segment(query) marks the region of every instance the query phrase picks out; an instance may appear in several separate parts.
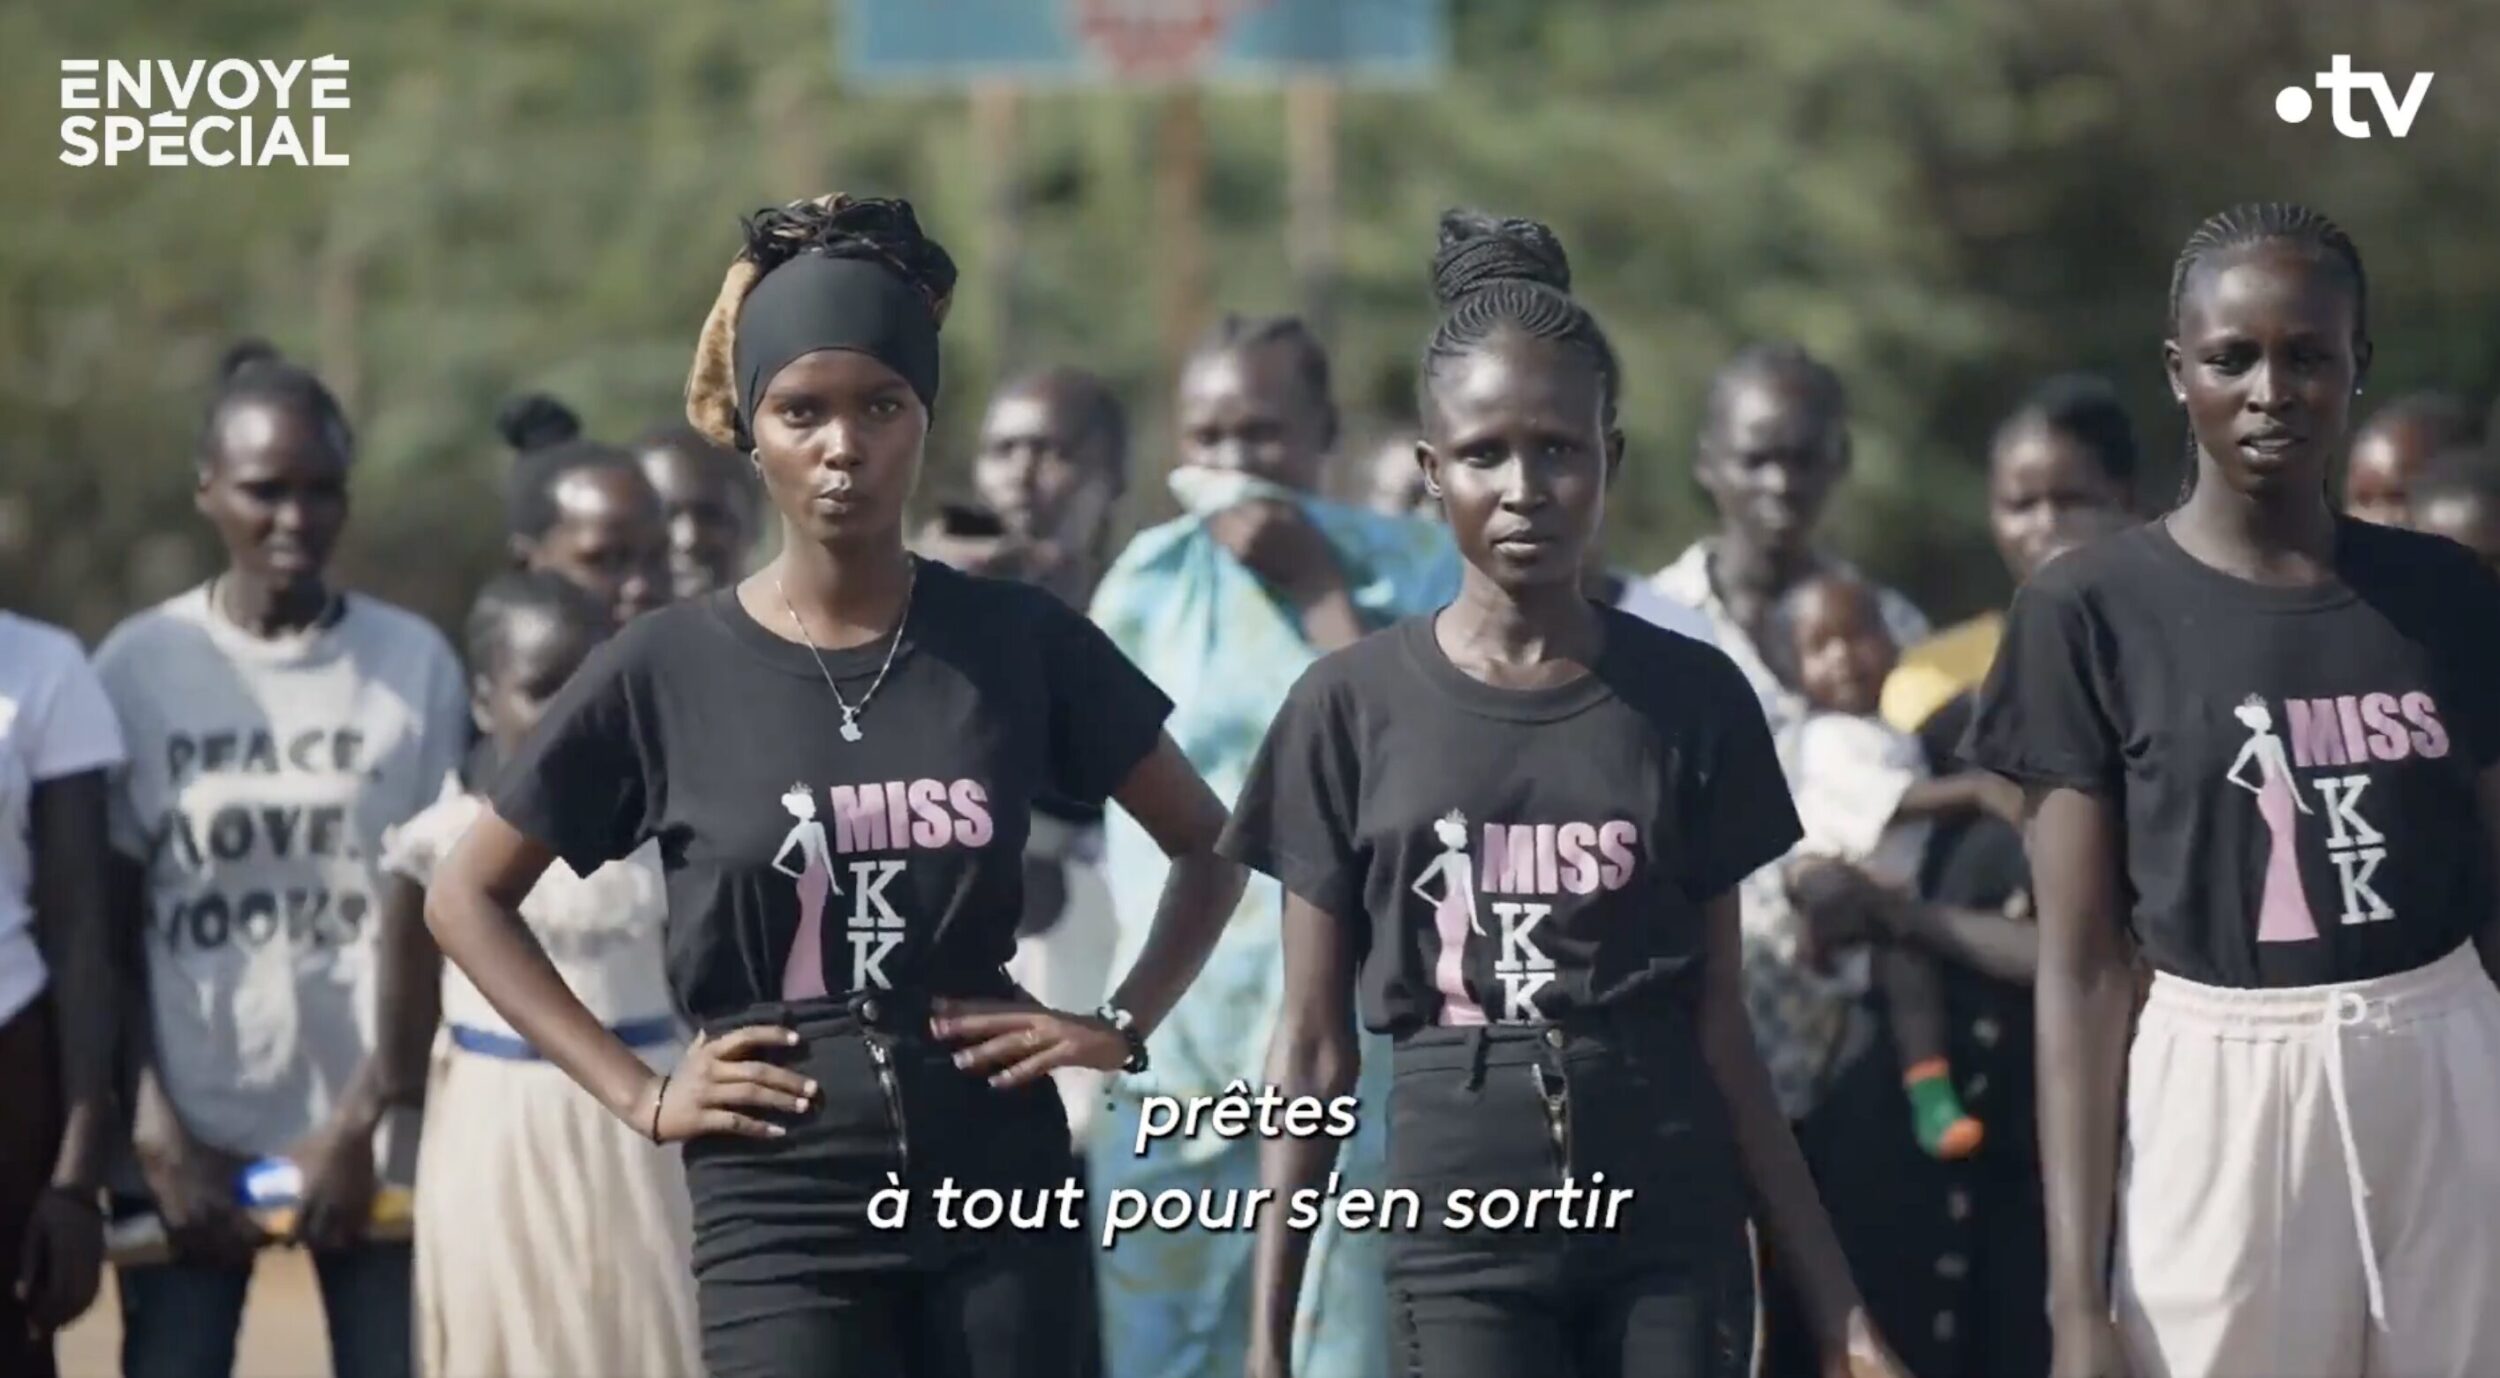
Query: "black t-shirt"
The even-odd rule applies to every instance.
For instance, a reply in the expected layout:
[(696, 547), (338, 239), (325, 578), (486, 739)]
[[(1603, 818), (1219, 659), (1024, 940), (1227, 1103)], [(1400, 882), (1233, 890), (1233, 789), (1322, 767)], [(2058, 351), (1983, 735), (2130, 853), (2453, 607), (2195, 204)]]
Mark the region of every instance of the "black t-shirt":
[[(683, 1012), (702, 1022), (778, 997), (804, 911), (820, 914), (822, 975), (828, 994), (888, 987), (962, 993), (1000, 988), (1022, 907), (1022, 864), (1033, 805), (1043, 796), (1099, 805), (1155, 744), (1171, 704), (1095, 627), (1048, 593), (923, 561), (888, 677), (859, 714), (860, 741), (842, 739), (840, 710), (810, 650), (757, 624), (730, 588), (640, 617), (599, 649), (561, 693), (498, 784), (496, 811), (583, 874), (657, 837), (670, 896), (666, 965)], [(850, 703), (858, 707), (894, 642), (820, 653)]]
[(2018, 596), (1965, 746), (1974, 763), (2021, 780), (2106, 794), (2121, 803), (2134, 935), (2157, 970), (2215, 986), (2278, 987), (2363, 979), (2415, 969), (2459, 947), (2490, 914), (2488, 838), (2476, 808), (2475, 776), (2500, 755), (2500, 580), (2457, 545), (2429, 536), (2339, 519), (2334, 580), (2304, 589), (2257, 586), (2196, 561), (2156, 522), (2052, 562)]
[(1517, 691), (1486, 686), (1449, 662), (1435, 639), (1432, 616), (1415, 617), (1320, 660), (1298, 683), (1268, 734), (1240, 794), (1221, 850), (1354, 928), (1364, 1020), (1374, 1031), (1401, 1032), (1419, 1026), (1550, 1020), (1661, 987), (1691, 991), (1704, 948), (1702, 905), (1789, 848), (1801, 834), (1758, 700), (1736, 667), (1717, 649), (1603, 607), (1605, 646), (1593, 673), (1553, 689)]

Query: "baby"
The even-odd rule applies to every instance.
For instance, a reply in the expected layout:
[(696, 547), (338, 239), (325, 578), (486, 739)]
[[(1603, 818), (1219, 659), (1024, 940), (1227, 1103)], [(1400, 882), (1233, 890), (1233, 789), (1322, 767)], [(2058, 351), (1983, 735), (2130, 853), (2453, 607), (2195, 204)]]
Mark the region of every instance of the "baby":
[[(1881, 691), (1899, 656), (1872, 589), (1847, 577), (1825, 574), (1795, 589), (1786, 608), (1799, 688), (1812, 709), (1782, 734), (1778, 747), (1805, 834), (1795, 854), (1847, 861), (1880, 885), (1905, 891), (1915, 885), (1932, 820), (1982, 809), (2018, 809), (2004, 782), (1980, 772), (1931, 779), (1917, 741), (1886, 726), (1875, 716)], [(1791, 900), (1790, 958), (1833, 974), (1862, 994), (1871, 979), (1882, 986), (1920, 1144), (1938, 1158), (1960, 1158), (1977, 1150), (1983, 1136), (1982, 1125), (1964, 1110), (1952, 1083), (1944, 1003), (1938, 974), (1926, 955), (1890, 942), (1839, 956), (1822, 950)]]

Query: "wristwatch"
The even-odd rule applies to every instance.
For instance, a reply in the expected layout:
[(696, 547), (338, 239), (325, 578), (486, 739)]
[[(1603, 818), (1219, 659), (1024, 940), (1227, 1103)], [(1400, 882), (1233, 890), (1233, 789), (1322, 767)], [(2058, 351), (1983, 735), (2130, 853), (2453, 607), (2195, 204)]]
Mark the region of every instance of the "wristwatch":
[(1144, 1037), (1136, 1031), (1134, 1017), (1130, 1012), (1106, 1002), (1095, 1010), (1095, 1017), (1109, 1024), (1119, 1033), (1129, 1046), (1129, 1055), (1120, 1070), (1132, 1075), (1144, 1072), (1150, 1064)]

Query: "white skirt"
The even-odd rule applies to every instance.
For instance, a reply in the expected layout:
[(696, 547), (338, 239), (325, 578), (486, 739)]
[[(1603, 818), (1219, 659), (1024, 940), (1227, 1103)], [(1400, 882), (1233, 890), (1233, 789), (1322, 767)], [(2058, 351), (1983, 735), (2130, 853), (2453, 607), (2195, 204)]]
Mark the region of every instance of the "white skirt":
[[(554, 1065), (462, 1053), (444, 1043), (434, 1057), (417, 1168), (415, 1223), (416, 1306), (420, 1361), (426, 1378), (702, 1378), (694, 1285), (690, 1271), (690, 1209), (677, 1148), (654, 1145), (617, 1120)], [(674, 1049), (645, 1055), (673, 1062)]]

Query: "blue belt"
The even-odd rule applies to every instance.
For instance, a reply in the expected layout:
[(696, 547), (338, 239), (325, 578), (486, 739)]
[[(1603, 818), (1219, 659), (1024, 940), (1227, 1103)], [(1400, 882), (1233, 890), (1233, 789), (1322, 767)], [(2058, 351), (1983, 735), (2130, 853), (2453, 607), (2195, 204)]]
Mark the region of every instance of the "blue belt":
[[(540, 1061), (543, 1057), (530, 1043), (516, 1035), (458, 1023), (447, 1025), (453, 1045), (465, 1052), (511, 1061)], [(675, 1018), (663, 1016), (611, 1025), (608, 1029), (629, 1046), (639, 1048), (672, 1043), (680, 1037), (680, 1030)]]

